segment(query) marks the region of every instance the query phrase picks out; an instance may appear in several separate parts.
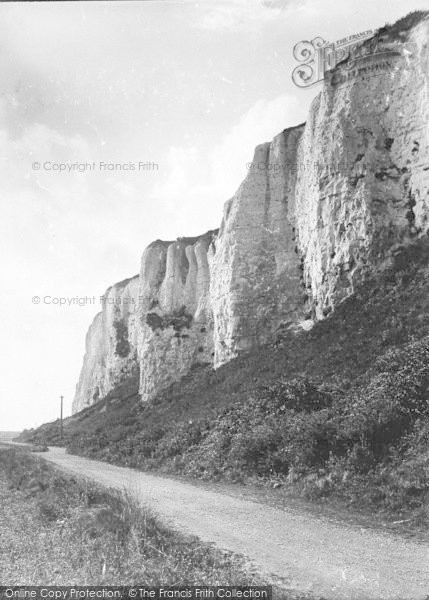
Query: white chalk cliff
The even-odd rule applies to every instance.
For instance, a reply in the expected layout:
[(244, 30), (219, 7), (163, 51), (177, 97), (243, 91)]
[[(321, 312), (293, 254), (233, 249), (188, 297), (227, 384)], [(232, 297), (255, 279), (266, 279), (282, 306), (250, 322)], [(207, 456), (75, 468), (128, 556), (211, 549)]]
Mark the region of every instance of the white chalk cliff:
[(199, 364), (211, 364), (216, 368), (240, 353), (263, 344), (280, 328), (310, 327), (314, 320), (324, 318), (371, 273), (387, 264), (399, 246), (428, 233), (429, 197), (429, 23), (426, 18), (406, 32), (384, 33), (371, 47), (371, 54), (363, 58), (353, 54), (330, 73), (312, 104), (307, 123), (284, 130), (273, 141), (256, 147), (254, 165), (234, 197), (226, 203), (220, 228), (196, 238), (181, 238), (172, 242), (154, 241), (143, 253), (140, 275), (108, 288), (102, 312), (96, 316), (87, 334), (85, 358), (73, 406), (74, 413), (97, 401), (130, 375), (140, 374), (140, 394), (145, 401)]

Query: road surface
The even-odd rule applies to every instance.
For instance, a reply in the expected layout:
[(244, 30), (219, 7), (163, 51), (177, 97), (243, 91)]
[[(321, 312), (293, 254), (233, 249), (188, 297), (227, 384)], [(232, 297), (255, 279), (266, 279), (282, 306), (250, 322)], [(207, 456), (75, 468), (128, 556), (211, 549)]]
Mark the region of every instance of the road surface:
[(292, 509), (283, 510), (183, 482), (66, 454), (63, 448), (50, 448), (50, 452), (41, 456), (62, 468), (108, 486), (129, 491), (138, 498), (141, 503), (154, 509), (165, 522), (184, 532), (198, 536), (202, 541), (215, 543), (217, 547), (245, 555), (261, 574), (268, 575), (273, 583), (281, 579), (284, 586), (333, 600), (424, 600), (429, 596), (429, 545), (386, 533), (347, 524), (338, 524)]

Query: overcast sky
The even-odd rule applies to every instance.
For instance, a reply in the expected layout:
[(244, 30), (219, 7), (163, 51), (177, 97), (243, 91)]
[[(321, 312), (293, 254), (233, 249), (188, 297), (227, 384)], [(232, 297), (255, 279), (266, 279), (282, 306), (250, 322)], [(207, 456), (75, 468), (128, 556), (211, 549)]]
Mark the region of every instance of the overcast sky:
[[(392, 22), (413, 8), (429, 8), (429, 0), (404, 3), (398, 0), (203, 0), (199, 2), (167, 0), (159, 1), (110, 2), (0, 3), (0, 196), (2, 207), (0, 222), (1, 268), (3, 287), (0, 323), (1, 331), (0, 430), (20, 430), (58, 417), (60, 393), (64, 395), (68, 415), (83, 358), (86, 331), (100, 305), (62, 306), (44, 303), (44, 298), (99, 297), (110, 284), (138, 273), (141, 253), (152, 240), (199, 234), (219, 226), (224, 202), (233, 195), (244, 176), (255, 145), (268, 140), (283, 129), (305, 121), (310, 102), (319, 91), (321, 83), (304, 91), (291, 82), (294, 43), (319, 36), (331, 41)], [(99, 163), (157, 163), (158, 170), (101, 171)], [(50, 169), (50, 164), (95, 162), (97, 168), (83, 172), (58, 173)], [(32, 304), (32, 296), (40, 296), (41, 304)]]

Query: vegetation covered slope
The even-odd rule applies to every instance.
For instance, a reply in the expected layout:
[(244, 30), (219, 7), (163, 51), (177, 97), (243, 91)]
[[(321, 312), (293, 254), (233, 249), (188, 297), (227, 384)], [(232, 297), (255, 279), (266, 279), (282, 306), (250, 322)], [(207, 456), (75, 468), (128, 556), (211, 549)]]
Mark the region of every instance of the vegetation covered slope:
[[(182, 473), (201, 478), (246, 482), (255, 480), (278, 484), (313, 498), (334, 496), (348, 502), (425, 521), (429, 486), (429, 279), (429, 241), (425, 239), (398, 250), (391, 265), (375, 276), (339, 306), (335, 312), (308, 332), (283, 331), (270, 344), (234, 360), (215, 371), (208, 368), (197, 369), (162, 393), (152, 402), (141, 404), (136, 394), (122, 401), (124, 394), (119, 388), (102, 401), (67, 420), (65, 428), (65, 442), (69, 451), (128, 466)], [(57, 422), (23, 434), (20, 439), (55, 444), (59, 442)]]

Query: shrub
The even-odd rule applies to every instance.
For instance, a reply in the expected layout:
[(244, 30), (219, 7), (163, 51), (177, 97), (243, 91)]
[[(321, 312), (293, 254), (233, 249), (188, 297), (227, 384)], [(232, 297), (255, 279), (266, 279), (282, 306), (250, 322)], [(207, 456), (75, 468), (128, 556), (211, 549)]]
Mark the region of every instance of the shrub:
[(113, 326), (115, 330), (116, 342), (115, 348), (115, 352), (118, 356), (122, 358), (126, 358), (130, 353), (131, 349), (128, 339), (128, 327), (127, 322), (123, 319), (118, 319), (113, 322)]
[(182, 307), (172, 312), (171, 314), (161, 315), (155, 312), (147, 313), (145, 319), (147, 325), (154, 331), (158, 329), (162, 330), (172, 326), (177, 335), (182, 329), (186, 328), (189, 329), (193, 320), (193, 316), (186, 311), (186, 307), (182, 305)]
[(30, 448), (31, 452), (36, 453), (43, 452), (47, 452), (49, 449), (46, 445), (42, 444), (35, 444)]
[(309, 412), (320, 410), (331, 405), (333, 400), (332, 395), (328, 392), (323, 390), (307, 378), (295, 378), (291, 380), (281, 380), (272, 382), (270, 385), (261, 387), (258, 392), (258, 400), (262, 401), (263, 405), (271, 411), (281, 412), (290, 409)]

